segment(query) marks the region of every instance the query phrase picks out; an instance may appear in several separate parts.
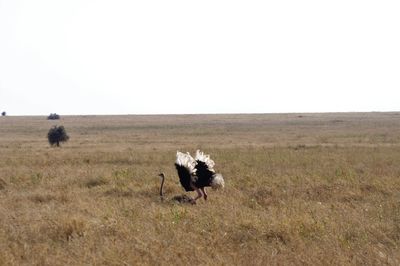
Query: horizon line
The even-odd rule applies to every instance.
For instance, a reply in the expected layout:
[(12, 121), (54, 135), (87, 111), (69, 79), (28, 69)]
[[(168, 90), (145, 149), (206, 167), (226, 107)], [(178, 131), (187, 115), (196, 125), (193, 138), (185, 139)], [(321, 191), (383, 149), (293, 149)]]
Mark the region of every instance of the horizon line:
[[(60, 113), (55, 113), (61, 116), (174, 116), (197, 115), (277, 115), (282, 114), (280, 115), (295, 114), (344, 114), (349, 113), (347, 114), (364, 113), (400, 113), (400, 110), (393, 110), (389, 111), (312, 111), (304, 112), (298, 111), (300, 112), (237, 112), (205, 113), (133, 113), (107, 114), (66, 114), (64, 115)], [(38, 117), (47, 116), (52, 113), (46, 114), (19, 114), (15, 115), (6, 113), (6, 116), (19, 117)]]

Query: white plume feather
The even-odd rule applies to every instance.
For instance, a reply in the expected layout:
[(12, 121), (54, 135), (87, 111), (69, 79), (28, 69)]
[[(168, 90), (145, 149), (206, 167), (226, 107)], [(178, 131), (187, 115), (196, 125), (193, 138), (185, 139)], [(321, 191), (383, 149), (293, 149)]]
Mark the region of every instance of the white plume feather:
[(197, 170), (195, 167), (197, 163), (196, 162), (193, 158), (194, 157), (190, 156), (189, 152), (185, 153), (187, 154), (177, 151), (176, 158), (176, 164), (180, 165), (184, 167), (189, 170), (190, 174), (194, 175)]

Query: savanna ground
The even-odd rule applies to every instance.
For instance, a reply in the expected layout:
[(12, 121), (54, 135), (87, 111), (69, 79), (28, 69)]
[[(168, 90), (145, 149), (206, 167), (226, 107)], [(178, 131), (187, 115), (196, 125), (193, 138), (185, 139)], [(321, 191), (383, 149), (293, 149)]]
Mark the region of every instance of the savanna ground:
[[(340, 113), (333, 114), (219, 115), (145, 116), (66, 116), (57, 121), (49, 121), (44, 117), (0, 117), (0, 265), (252, 265), (400, 265), (400, 113)], [(227, 187), (222, 191), (209, 190), (209, 201), (200, 200), (197, 205), (178, 204), (171, 201), (172, 196), (183, 194), (173, 164), (177, 150), (194, 152), (198, 148), (208, 152), (216, 162), (216, 170), (224, 175)], [(60, 148), (50, 148), (46, 136), (50, 127), (55, 124), (64, 125), (71, 140)], [(157, 175), (162, 171), (166, 173), (166, 201), (161, 202), (158, 193), (160, 181)]]

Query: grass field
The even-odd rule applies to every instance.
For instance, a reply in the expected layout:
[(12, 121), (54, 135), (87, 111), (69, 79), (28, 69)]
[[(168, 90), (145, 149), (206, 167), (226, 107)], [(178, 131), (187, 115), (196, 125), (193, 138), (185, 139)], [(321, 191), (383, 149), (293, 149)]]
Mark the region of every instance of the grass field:
[[(267, 265), (400, 265), (400, 113), (337, 113), (332, 114), (208, 115), (151, 116), (64, 116), (58, 121), (49, 121), (44, 117), (0, 117), (0, 265)], [(225, 176), (226, 188), (222, 191), (209, 190), (208, 201), (200, 200), (197, 205), (177, 204), (170, 200), (173, 196), (183, 194), (173, 164), (177, 150), (194, 152), (198, 148), (210, 154), (216, 163), (215, 169)], [(71, 140), (60, 148), (50, 148), (46, 136), (49, 129), (54, 124), (64, 125)], [(157, 175), (162, 171), (166, 173), (166, 201), (161, 202), (158, 193), (160, 181)]]

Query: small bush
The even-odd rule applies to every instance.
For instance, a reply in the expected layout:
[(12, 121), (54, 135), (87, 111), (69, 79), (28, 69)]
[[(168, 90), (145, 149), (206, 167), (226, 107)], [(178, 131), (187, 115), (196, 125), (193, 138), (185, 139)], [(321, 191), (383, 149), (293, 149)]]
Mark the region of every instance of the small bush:
[(2, 116), (6, 116), (6, 112), (4, 110), (1, 114)]
[(92, 178), (88, 179), (85, 183), (86, 187), (91, 188), (98, 186), (104, 185), (107, 184), (107, 180), (106, 180), (102, 177), (98, 177), (100, 178)]
[(59, 241), (70, 241), (77, 238), (82, 237), (84, 237), (87, 229), (88, 228), (86, 220), (79, 217), (76, 217), (70, 218), (69, 217), (55, 222), (55, 226), (49, 230), (48, 230), (47, 234), (54, 240)]
[(59, 115), (55, 113), (51, 113), (47, 118), (49, 120), (56, 120), (60, 119), (60, 115)]
[(57, 145), (55, 146), (59, 147), (60, 146), (60, 142), (65, 142), (69, 140), (69, 136), (68, 136), (64, 127), (65, 126), (55, 126), (51, 128), (48, 133), (48, 140), (51, 146)]
[(6, 182), (0, 178), (0, 190), (5, 189), (6, 185)]

